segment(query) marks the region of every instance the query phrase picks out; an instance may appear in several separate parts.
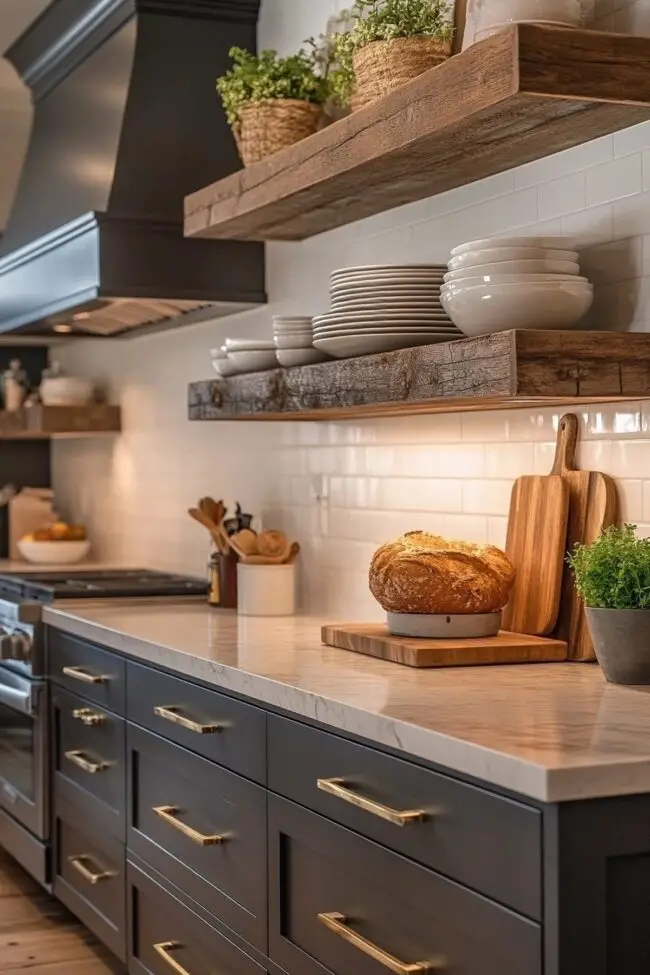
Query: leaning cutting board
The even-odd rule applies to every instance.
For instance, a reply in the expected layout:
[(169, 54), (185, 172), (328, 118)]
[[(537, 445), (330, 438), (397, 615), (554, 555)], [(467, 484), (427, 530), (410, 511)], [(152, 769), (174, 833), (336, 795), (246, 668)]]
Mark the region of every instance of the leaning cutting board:
[[(591, 543), (601, 535), (603, 530), (617, 522), (619, 505), (616, 483), (612, 478), (602, 473), (576, 470), (575, 458), (579, 429), (579, 420), (574, 414), (568, 414), (561, 419), (559, 426), (556, 455), (552, 473), (563, 477), (569, 487), (570, 501), (566, 552), (571, 552), (577, 543)], [(560, 615), (556, 635), (568, 643), (568, 659), (583, 661), (595, 661), (595, 653), (588, 627), (583, 603), (575, 588), (572, 570), (565, 564)]]
[(504, 632), (495, 637), (467, 640), (433, 639), (418, 639), (390, 636), (386, 624), (336, 624), (322, 627), (322, 642), (326, 645), (384, 659), (411, 667), (434, 668), (485, 665), (552, 662), (566, 660), (567, 647), (564, 641)]
[(561, 475), (554, 474), (549, 476), (525, 476), (515, 482), (512, 495), (508, 529), (506, 551), (517, 571), (516, 579), (511, 598), (504, 612), (503, 628), (508, 631), (540, 636), (551, 634), (555, 628), (559, 614), (569, 512), (569, 485)]

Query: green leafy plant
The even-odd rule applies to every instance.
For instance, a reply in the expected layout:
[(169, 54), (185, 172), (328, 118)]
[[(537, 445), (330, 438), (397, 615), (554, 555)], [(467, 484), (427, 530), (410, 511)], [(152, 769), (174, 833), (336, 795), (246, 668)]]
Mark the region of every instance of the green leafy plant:
[(306, 47), (296, 54), (280, 58), (275, 50), (264, 50), (258, 56), (235, 46), (229, 51), (234, 63), (231, 70), (217, 80), (217, 90), (221, 97), (228, 121), (232, 126), (238, 123), (242, 106), (248, 103), (276, 99), (293, 99), (322, 105), (329, 99), (331, 89), (322, 50), (314, 39), (305, 41)]
[(352, 29), (346, 32), (330, 35), (332, 54), (337, 66), (332, 75), (332, 89), (334, 97), (342, 104), (348, 104), (354, 91), (355, 79), (353, 58), (356, 52), (371, 43), (410, 37), (423, 37), (434, 38), (448, 43), (453, 39), (454, 29), (448, 0), (356, 0), (350, 11), (342, 12), (341, 17), (353, 22)]
[(576, 588), (588, 607), (625, 610), (634, 609), (650, 609), (650, 539), (637, 538), (636, 526), (628, 524), (621, 528), (611, 526), (591, 545), (577, 545), (573, 553), (568, 556), (568, 561), (575, 573)]

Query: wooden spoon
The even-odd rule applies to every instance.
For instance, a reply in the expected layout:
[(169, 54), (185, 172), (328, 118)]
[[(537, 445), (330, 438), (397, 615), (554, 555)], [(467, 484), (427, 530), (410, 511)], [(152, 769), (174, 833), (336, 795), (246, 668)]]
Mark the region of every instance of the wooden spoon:
[(279, 557), (291, 548), (284, 531), (267, 530), (260, 533), (257, 537), (257, 550), (259, 555), (274, 558)]
[(229, 551), (228, 539), (221, 527), (217, 525), (200, 510), (196, 508), (188, 509), (188, 514), (196, 521), (208, 529), (221, 554), (227, 555)]
[(245, 529), (230, 538), (232, 539), (241, 551), (245, 552), (248, 556), (261, 554), (258, 549), (257, 537), (256, 533), (249, 529)]
[(245, 564), (258, 565), (278, 565), (285, 564), (289, 561), (292, 551), (292, 546), (287, 542), (285, 549), (283, 552), (276, 556), (254, 555), (248, 555), (241, 557)]
[(293, 564), (297, 558), (300, 553), (301, 549), (299, 542), (294, 542), (291, 546), (288, 558), (285, 560), (285, 564)]

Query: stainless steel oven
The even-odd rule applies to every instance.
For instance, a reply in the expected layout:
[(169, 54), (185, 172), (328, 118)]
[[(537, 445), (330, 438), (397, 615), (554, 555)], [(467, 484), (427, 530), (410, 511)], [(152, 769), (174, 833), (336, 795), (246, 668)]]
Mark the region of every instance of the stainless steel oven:
[(31, 679), (0, 665), (0, 807), (20, 825), (41, 841), (47, 841), (49, 832), (49, 818), (47, 752), (47, 731), (48, 721), (47, 686), (44, 681)]

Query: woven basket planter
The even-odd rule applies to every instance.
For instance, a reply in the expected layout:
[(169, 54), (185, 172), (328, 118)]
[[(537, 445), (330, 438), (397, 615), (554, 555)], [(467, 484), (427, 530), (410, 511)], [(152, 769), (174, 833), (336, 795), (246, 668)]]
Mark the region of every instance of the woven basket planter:
[(262, 102), (250, 103), (242, 107), (239, 117), (239, 124), (233, 129), (240, 155), (245, 166), (249, 166), (315, 133), (321, 125), (324, 115), (323, 106), (304, 101), (287, 99), (275, 99)]
[(424, 72), (446, 60), (451, 55), (451, 46), (449, 42), (427, 37), (411, 37), (370, 43), (354, 53), (354, 69), (356, 77), (356, 90), (351, 106), (355, 111), (374, 102), (395, 89), (406, 84)]

